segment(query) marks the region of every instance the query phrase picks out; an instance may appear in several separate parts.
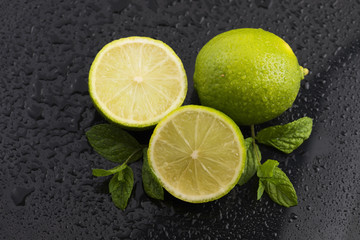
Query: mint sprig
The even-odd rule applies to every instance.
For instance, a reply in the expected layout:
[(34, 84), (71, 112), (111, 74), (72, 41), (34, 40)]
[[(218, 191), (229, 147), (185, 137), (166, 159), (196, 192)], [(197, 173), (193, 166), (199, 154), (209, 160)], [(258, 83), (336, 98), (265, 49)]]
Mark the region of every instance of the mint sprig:
[(121, 164), (111, 169), (92, 169), (93, 176), (100, 177), (113, 175), (109, 183), (109, 191), (115, 206), (123, 210), (126, 208), (129, 198), (130, 198), (134, 183), (133, 170), (127, 165), (143, 157), (142, 178), (145, 191), (149, 197), (163, 200), (164, 196), (164, 191), (158, 180), (150, 168), (147, 159), (147, 149), (137, 142), (137, 140), (128, 133), (117, 126), (110, 124), (100, 124), (94, 126), (86, 132), (86, 135), (90, 144), (94, 149), (95, 151), (108, 160), (115, 162), (121, 163)]
[(287, 124), (283, 125), (279, 125), (271, 127), (266, 128), (259, 131), (255, 139), (260, 143), (267, 145), (272, 146), (285, 153), (289, 154), (297, 148), (307, 139), (308, 139), (311, 133), (313, 124), (313, 120), (308, 117), (304, 117), (297, 120)]
[(259, 167), (258, 172), (259, 182), (258, 195), (257, 197), (258, 201), (265, 190), (271, 199), (278, 204), (287, 207), (295, 206), (298, 204), (296, 192), (291, 182), (284, 172), (276, 166), (280, 163), (274, 160), (267, 160), (263, 165)]
[(265, 188), (265, 186), (262, 181), (259, 180), (259, 184), (257, 192), (257, 200), (260, 200), (264, 192)]
[[(100, 124), (94, 126), (86, 132), (86, 135), (90, 144), (96, 152), (108, 160), (113, 162), (122, 163), (126, 161), (129, 163), (133, 162), (141, 158), (142, 154), (142, 146), (137, 141), (137, 140), (128, 133), (119, 127), (115, 125), (111, 124)], [(128, 159), (130, 155), (132, 157)]]
[(132, 191), (134, 183), (134, 178), (132, 169), (128, 166), (124, 166), (126, 167), (121, 171), (115, 174), (112, 178), (109, 183), (109, 191), (111, 194), (112, 200), (116, 207), (121, 208), (119, 209), (125, 210), (126, 207)]
[(274, 170), (279, 164), (279, 162), (275, 160), (267, 160), (266, 162), (261, 165), (260, 166), (257, 171), (257, 176), (260, 178), (269, 178), (273, 177), (274, 171)]
[(251, 131), (252, 137), (245, 139), (245, 145), (247, 153), (246, 164), (244, 171), (237, 185), (242, 185), (254, 176), (256, 171), (259, 180), (259, 184), (257, 192), (257, 200), (260, 199), (265, 191), (273, 201), (280, 205), (287, 207), (294, 206), (298, 204), (296, 192), (291, 182), (284, 172), (278, 167), (279, 162), (275, 160), (267, 160), (265, 163), (261, 164), (261, 153), (256, 143), (256, 141), (276, 148), (286, 153), (290, 153), (301, 145), (310, 135), (312, 130), (313, 122), (312, 118), (304, 117), (287, 124), (269, 127), (262, 130), (256, 135), (254, 125), (251, 126)]
[(141, 153), (142, 149), (140, 148), (141, 149), (136, 149), (133, 153), (129, 155), (127, 159), (125, 160), (123, 164), (108, 170), (102, 169), (92, 169), (92, 174), (97, 177), (107, 176), (120, 172), (125, 168), (127, 163), (131, 160), (132, 160), (134, 155), (137, 154)]
[(113, 162), (122, 163), (120, 165), (108, 170), (102, 169), (92, 169), (92, 174), (97, 177), (101, 177), (113, 175), (109, 183), (109, 191), (111, 194), (112, 200), (115, 206), (123, 210), (126, 208), (129, 198), (130, 198), (134, 183), (133, 171), (127, 164), (131, 163), (142, 157), (142, 146), (137, 141), (137, 140), (128, 133), (117, 126), (110, 124), (100, 124), (94, 126), (86, 132), (86, 135), (90, 144), (94, 149), (98, 153), (105, 158)]
[(254, 176), (257, 171), (258, 166), (260, 165), (261, 159), (261, 153), (257, 144), (254, 143), (254, 139), (251, 137), (245, 139), (246, 154), (245, 167), (244, 171), (238, 183), (240, 186), (244, 184), (248, 181)]
[(155, 175), (152, 171), (149, 165), (147, 157), (147, 148), (143, 148), (143, 160), (142, 173), (142, 177), (144, 189), (146, 193), (149, 197), (161, 200), (165, 199), (164, 198), (164, 191), (159, 181)]
[(121, 165), (120, 165), (114, 168), (108, 170), (102, 169), (92, 169), (92, 172), (93, 176), (100, 177), (112, 175), (122, 171), (126, 166), (125, 164)]

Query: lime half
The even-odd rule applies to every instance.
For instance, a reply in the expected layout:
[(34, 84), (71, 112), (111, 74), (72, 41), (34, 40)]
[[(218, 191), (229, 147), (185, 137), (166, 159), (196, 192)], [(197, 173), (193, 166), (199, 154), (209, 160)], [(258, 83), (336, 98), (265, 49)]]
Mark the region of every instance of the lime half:
[(244, 169), (246, 154), (243, 135), (237, 125), (228, 117), (224, 114), (211, 108), (206, 107), (189, 105), (180, 108), (174, 111), (162, 120), (156, 127), (150, 141), (148, 152), (149, 165), (165, 189), (174, 196), (180, 199), (188, 202), (197, 203), (207, 202), (220, 198), (229, 192), (237, 183)]
[(167, 45), (161, 41), (145, 37), (128, 37), (111, 42), (102, 48), (94, 60), (89, 73), (89, 90), (91, 98), (100, 112), (111, 121), (126, 127), (135, 128), (140, 128), (152, 126), (158, 122), (170, 112), (183, 104), (187, 90), (187, 81), (186, 74), (181, 61), (174, 51)]

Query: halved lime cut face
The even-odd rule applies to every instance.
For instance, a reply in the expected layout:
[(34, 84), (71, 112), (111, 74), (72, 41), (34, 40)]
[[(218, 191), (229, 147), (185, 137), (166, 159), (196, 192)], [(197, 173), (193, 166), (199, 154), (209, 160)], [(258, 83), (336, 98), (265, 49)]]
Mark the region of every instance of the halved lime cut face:
[(158, 122), (170, 112), (180, 106), (183, 102), (185, 98), (187, 90), (187, 81), (186, 74), (181, 61), (172, 49), (167, 45), (160, 41), (145, 37), (129, 37), (114, 41), (106, 45), (97, 55), (91, 67), (89, 75), (89, 92), (96, 106), (101, 113), (110, 120), (126, 127), (139, 128), (146, 127), (154, 125)]
[(228, 117), (224, 114), (211, 108), (199, 106), (190, 106), (192, 105), (179, 108), (163, 119), (156, 127), (150, 141), (148, 153), (149, 164), (155, 174), (165, 189), (173, 195), (178, 198), (188, 202), (197, 203), (206, 202), (220, 198), (230, 191), (237, 183), (243, 171), (245, 163), (246, 153), (243, 136), (236, 124)]

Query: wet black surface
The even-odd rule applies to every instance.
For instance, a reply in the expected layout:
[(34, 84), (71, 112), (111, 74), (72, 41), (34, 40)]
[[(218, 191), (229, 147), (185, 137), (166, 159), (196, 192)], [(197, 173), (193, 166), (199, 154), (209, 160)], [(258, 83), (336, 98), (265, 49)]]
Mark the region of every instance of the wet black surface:
[[(359, 1), (316, 1), (312, 0), (284, 1), (257, 0), (237, 1), (233, 0), (171, 1), (154, 0), (60, 1), (32, 0), (4, 1), (0, 2), (0, 69), (1, 73), (0, 90), (1, 101), (0, 114), (0, 239), (360, 239), (360, 159), (359, 141), (360, 113), (360, 54)], [(104, 121), (92, 105), (87, 88), (87, 77), (91, 62), (102, 46), (114, 39), (135, 35), (148, 36), (163, 40), (175, 50), (183, 61), (189, 80), (189, 89), (186, 104), (199, 102), (191, 85), (196, 54), (207, 41), (218, 33), (239, 27), (254, 27), (266, 29), (282, 37), (291, 45), (301, 64), (312, 71), (303, 82), (300, 93), (292, 109), (271, 122), (257, 127), (258, 130), (268, 125), (288, 122), (303, 116), (311, 116), (315, 122), (312, 137), (289, 156), (261, 145), (264, 157), (280, 160), (280, 166), (293, 182), (299, 198), (299, 205), (289, 209), (278, 206), (266, 196), (256, 202), (256, 178), (241, 188), (237, 187), (220, 200), (205, 204), (188, 204), (175, 199), (167, 194), (164, 201), (156, 201), (148, 198), (143, 192), (140, 175), (140, 162), (132, 165), (136, 179), (133, 195), (124, 213), (113, 205), (107, 189), (108, 179), (91, 177), (91, 168), (114, 166), (93, 152), (83, 133), (91, 126)], [(146, 144), (151, 131), (131, 133)], [(249, 136), (248, 129), (242, 128), (244, 135)]]

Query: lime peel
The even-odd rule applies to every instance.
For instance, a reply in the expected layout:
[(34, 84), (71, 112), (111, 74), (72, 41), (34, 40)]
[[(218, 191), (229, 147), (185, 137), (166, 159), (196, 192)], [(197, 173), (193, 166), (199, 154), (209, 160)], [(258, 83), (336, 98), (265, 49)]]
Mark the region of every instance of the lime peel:
[(282, 39), (274, 34), (261, 29), (243, 28), (228, 31), (220, 34), (211, 39), (200, 51), (196, 59), (194, 78), (194, 85), (198, 93), (201, 104), (207, 106), (220, 110), (229, 116), (240, 125), (246, 125), (259, 124), (270, 120), (278, 116), (291, 107), (299, 91), (301, 81), (309, 72), (309, 70), (300, 66), (296, 57), (289, 45)]

